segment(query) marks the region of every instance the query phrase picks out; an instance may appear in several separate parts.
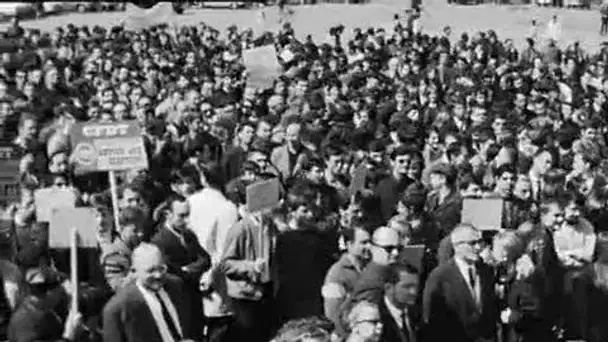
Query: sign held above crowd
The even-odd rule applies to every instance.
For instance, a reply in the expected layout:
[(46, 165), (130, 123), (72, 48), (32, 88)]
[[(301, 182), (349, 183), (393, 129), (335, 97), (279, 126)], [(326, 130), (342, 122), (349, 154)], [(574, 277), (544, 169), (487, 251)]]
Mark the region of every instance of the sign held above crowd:
[(73, 126), (70, 132), (70, 138), (73, 148), (72, 156), (75, 172), (79, 174), (98, 171), (115, 171), (129, 169), (148, 169), (148, 161), (140, 127), (136, 121), (125, 121), (109, 123), (78, 123)]
[(477, 199), (467, 198), (463, 200), (462, 215), (461, 221), (472, 225), (480, 230), (498, 230), (502, 228), (503, 206), (505, 200), (498, 198), (489, 198)]
[(255, 213), (263, 210), (270, 209), (278, 205), (280, 198), (280, 183), (277, 177), (266, 180), (257, 182), (250, 185), (246, 188), (246, 197), (247, 209), (249, 213)]

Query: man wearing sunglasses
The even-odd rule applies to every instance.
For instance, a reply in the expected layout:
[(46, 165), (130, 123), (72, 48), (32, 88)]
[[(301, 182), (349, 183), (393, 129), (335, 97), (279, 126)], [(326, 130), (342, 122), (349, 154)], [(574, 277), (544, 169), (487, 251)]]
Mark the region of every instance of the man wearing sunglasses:
[(379, 304), (382, 300), (387, 271), (390, 265), (396, 264), (402, 248), (398, 231), (392, 228), (386, 227), (379, 227), (374, 231), (370, 248), (372, 259), (361, 273), (359, 278), (355, 284), (353, 295), (354, 300), (367, 300), (371, 302)]
[(494, 277), (492, 269), (481, 261), (480, 254), (483, 249), (482, 233), (470, 224), (460, 224), (453, 231), (450, 236), (454, 251), (454, 257), (432, 271), (427, 281), (423, 299), (423, 318), (426, 325), (426, 341), (432, 342), (444, 340), (446, 336), (455, 341), (474, 341), (478, 342), (494, 340), (496, 335), (496, 322), (498, 318), (498, 303), (494, 289)]

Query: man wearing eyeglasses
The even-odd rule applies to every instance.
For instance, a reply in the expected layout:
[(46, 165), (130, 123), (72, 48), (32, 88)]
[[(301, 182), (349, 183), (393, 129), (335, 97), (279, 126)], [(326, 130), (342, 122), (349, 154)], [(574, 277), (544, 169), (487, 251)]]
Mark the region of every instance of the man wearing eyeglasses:
[(372, 259), (361, 273), (355, 285), (353, 295), (353, 300), (357, 301), (362, 300), (367, 300), (372, 302), (378, 304), (382, 301), (387, 269), (391, 265), (396, 264), (402, 248), (398, 231), (392, 228), (386, 227), (379, 227), (374, 231), (370, 248)]
[(132, 257), (132, 271), (135, 281), (127, 285), (110, 300), (104, 309), (103, 316), (103, 341), (124, 342), (186, 342), (193, 336), (192, 331), (190, 309), (191, 299), (184, 295), (183, 282), (178, 278), (167, 273), (168, 268), (165, 263), (160, 249), (152, 244), (142, 243), (134, 251)]
[(494, 290), (493, 271), (481, 261), (480, 254), (483, 248), (482, 233), (470, 224), (460, 224), (453, 231), (450, 236), (454, 250), (454, 257), (448, 262), (439, 266), (431, 272), (426, 284), (423, 300), (423, 319), (426, 325), (425, 341), (434, 342), (443, 341), (447, 335), (453, 341), (468, 341), (477, 342), (494, 341), (496, 337), (496, 324), (498, 317), (498, 303)]

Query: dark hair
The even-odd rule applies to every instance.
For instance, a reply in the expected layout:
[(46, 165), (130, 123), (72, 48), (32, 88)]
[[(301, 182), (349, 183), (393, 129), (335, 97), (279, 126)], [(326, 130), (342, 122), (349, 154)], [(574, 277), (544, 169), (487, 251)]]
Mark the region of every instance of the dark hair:
[(410, 264), (406, 263), (397, 263), (389, 266), (386, 273), (386, 283), (394, 285), (400, 281), (401, 275), (403, 273), (418, 275), (420, 271), (416, 267)]
[(225, 181), (225, 176), (224, 171), (220, 163), (216, 162), (211, 162), (199, 165), (200, 171), (206, 182), (209, 187), (220, 190), (224, 189)]
[(126, 225), (132, 225), (132, 224), (143, 227), (143, 225), (146, 219), (146, 216), (143, 210), (139, 208), (128, 207), (121, 209), (119, 216), (119, 223), (122, 228)]
[(516, 170), (514, 166), (510, 164), (505, 164), (496, 168), (494, 176), (498, 178), (499, 178), (505, 173), (511, 173), (514, 175), (518, 174), (517, 173)]

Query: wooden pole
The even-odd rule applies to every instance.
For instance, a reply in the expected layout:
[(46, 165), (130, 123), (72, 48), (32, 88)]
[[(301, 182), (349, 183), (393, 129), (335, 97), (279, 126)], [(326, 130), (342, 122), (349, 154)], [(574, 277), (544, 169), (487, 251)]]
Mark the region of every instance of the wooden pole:
[(78, 235), (77, 228), (73, 227), (70, 236), (70, 264), (71, 270), (70, 274), (71, 278), (72, 294), (71, 309), (74, 313), (78, 311), (78, 248)]
[(115, 231), (120, 231), (119, 222), (118, 196), (117, 183), (116, 178), (115, 171), (109, 171), (108, 174), (110, 186), (112, 205), (113, 210), (114, 226)]

